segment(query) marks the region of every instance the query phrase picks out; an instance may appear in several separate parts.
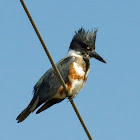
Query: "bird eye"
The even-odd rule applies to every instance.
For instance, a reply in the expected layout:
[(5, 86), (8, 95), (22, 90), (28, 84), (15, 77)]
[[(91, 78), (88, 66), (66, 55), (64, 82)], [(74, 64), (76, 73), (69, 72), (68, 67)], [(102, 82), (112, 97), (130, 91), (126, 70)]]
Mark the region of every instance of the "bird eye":
[(92, 51), (92, 48), (88, 47), (87, 46), (87, 51)]

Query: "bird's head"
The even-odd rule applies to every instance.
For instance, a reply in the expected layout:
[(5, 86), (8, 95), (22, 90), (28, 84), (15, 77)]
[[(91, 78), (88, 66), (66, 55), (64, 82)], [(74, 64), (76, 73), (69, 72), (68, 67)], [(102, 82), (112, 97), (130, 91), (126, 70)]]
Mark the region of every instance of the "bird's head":
[(83, 57), (84, 58), (88, 59), (93, 58), (95, 58), (102, 62), (106, 63), (106, 61), (95, 52), (95, 47), (96, 37), (97, 31), (96, 29), (93, 33), (93, 30), (89, 31), (86, 32), (83, 28), (82, 28), (77, 31), (79, 32), (75, 32), (75, 34), (71, 42), (69, 50), (74, 53), (78, 55)]

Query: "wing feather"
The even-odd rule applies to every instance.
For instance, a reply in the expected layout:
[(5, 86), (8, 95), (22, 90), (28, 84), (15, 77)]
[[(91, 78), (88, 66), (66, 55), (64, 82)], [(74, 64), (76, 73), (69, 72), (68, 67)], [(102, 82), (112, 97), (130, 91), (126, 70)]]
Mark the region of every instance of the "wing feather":
[[(39, 95), (39, 102), (36, 108), (46, 101), (51, 99), (57, 92), (57, 91), (61, 85), (61, 84), (53, 68), (52, 68), (46, 72), (39, 80), (34, 87), (34, 95)], [(67, 57), (63, 59), (56, 64), (56, 65), (58, 68), (62, 77), (63, 78), (65, 83), (68, 81), (68, 76), (69, 68), (72, 62), (75, 61), (75, 57)]]

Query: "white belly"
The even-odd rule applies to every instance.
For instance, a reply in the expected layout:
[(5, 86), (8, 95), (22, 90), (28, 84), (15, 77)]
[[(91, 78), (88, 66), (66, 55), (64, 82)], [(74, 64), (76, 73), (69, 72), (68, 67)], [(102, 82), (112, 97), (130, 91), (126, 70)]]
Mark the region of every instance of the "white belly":
[(84, 80), (82, 79), (80, 80), (73, 80), (72, 83), (73, 83), (71, 89), (69, 93), (69, 96), (71, 96), (75, 97), (77, 94), (77, 92), (78, 94), (83, 87), (84, 85)]
[[(69, 82), (71, 83), (71, 87), (69, 91), (69, 96), (74, 97), (78, 94), (83, 87), (85, 83), (85, 79), (87, 78), (89, 71), (89, 69), (86, 73), (83, 69), (83, 68), (78, 65), (76, 64), (78, 63), (74, 63), (73, 66), (74, 67), (70, 70), (75, 69), (73, 70), (77, 72), (72, 73), (70, 77), (69, 75)], [(61, 94), (57, 93), (54, 97), (54, 98), (58, 98), (62, 99), (66, 98), (65, 92), (64, 94)], [(67, 83), (66, 86), (68, 89)], [(77, 80), (76, 78), (77, 76)]]

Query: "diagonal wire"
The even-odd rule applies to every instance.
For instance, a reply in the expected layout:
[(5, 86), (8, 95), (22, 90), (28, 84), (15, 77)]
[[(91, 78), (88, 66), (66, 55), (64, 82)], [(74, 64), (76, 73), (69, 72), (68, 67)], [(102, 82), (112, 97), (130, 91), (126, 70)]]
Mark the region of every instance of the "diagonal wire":
[(61, 83), (65, 90), (65, 93), (69, 100), (78, 118), (81, 123), (81, 124), (83, 127), (89, 139), (89, 140), (93, 140), (83, 120), (73, 100), (73, 99), (68, 97), (68, 91), (64, 81), (60, 73), (53, 60), (43, 40), (33, 20), (24, 2), (24, 0), (20, 0), (21, 3), (31, 23), (41, 43), (51, 63), (53, 68), (55, 71)]

